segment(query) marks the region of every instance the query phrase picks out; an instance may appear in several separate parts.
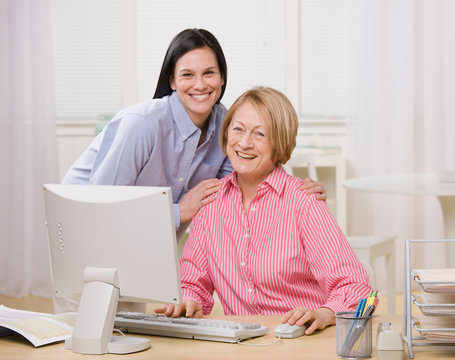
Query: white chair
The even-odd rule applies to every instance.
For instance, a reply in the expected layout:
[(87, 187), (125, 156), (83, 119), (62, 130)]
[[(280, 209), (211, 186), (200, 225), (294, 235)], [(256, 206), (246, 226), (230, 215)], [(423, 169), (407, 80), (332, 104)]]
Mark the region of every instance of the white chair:
[(315, 181), (318, 181), (318, 176), (314, 162), (313, 156), (310, 154), (306, 154), (294, 153), (285, 165), (283, 165), (287, 173), (293, 176), (296, 176), (293, 167), (306, 167), (308, 172), (308, 177)]
[[(385, 257), (386, 269), (386, 285), (388, 304), (388, 314), (395, 314), (395, 237), (385, 236), (348, 236), (347, 239), (360, 261), (373, 267), (375, 259), (381, 257)], [(372, 284), (371, 280), (370, 285), (374, 288), (374, 279)]]

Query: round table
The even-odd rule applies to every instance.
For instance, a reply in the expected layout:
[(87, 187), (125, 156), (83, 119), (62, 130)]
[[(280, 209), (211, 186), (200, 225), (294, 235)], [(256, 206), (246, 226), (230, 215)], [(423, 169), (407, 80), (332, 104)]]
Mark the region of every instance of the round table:
[[(389, 194), (412, 195), (434, 196), (438, 199), (442, 209), (444, 226), (445, 237), (449, 239), (455, 239), (455, 182), (443, 182), (439, 181), (438, 173), (405, 173), (403, 174), (396, 174), (368, 177), (362, 177), (349, 179), (344, 182), (344, 186), (348, 189), (370, 192)], [(455, 267), (455, 247), (451, 244), (448, 248), (447, 255), (448, 266)]]

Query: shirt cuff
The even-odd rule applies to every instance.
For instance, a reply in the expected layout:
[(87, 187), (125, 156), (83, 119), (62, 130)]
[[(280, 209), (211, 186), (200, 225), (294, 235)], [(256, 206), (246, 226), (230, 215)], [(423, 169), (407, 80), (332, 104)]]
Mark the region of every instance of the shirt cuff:
[(176, 229), (177, 230), (180, 226), (180, 209), (178, 204), (173, 204), (174, 220), (175, 225)]
[(334, 302), (330, 302), (320, 306), (323, 307), (328, 308), (334, 312), (334, 314), (341, 312), (346, 312), (353, 311), (356, 309), (350, 309), (349, 307), (342, 303)]
[(197, 293), (188, 289), (182, 289), (182, 299), (185, 300), (190, 300), (194, 301), (200, 305), (204, 314), (205, 315), (209, 315), (213, 307), (214, 303), (213, 298), (212, 301), (207, 303), (207, 302), (202, 299)]

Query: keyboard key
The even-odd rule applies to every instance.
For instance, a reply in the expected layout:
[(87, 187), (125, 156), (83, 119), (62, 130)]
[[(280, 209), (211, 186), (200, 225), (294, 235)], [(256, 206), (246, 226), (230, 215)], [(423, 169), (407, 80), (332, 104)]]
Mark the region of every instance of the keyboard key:
[(259, 324), (233, 321), (202, 318), (189, 318), (183, 317), (173, 318), (162, 315), (127, 312), (117, 312), (115, 320), (115, 327), (125, 332), (164, 336), (226, 342), (234, 343), (244, 339), (265, 335), (269, 329)]

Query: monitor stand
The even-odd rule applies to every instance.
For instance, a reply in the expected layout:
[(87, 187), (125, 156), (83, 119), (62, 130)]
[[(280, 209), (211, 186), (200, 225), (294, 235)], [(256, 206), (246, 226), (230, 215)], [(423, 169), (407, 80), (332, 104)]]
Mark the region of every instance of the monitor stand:
[(117, 269), (109, 268), (97, 268), (87, 267), (84, 272), (84, 286), (73, 332), (72, 337), (66, 340), (65, 347), (76, 353), (87, 354), (102, 354), (106, 353), (123, 354), (136, 352), (144, 350), (150, 347), (150, 340), (145, 338), (125, 336), (112, 336), (119, 295), (119, 285)]

